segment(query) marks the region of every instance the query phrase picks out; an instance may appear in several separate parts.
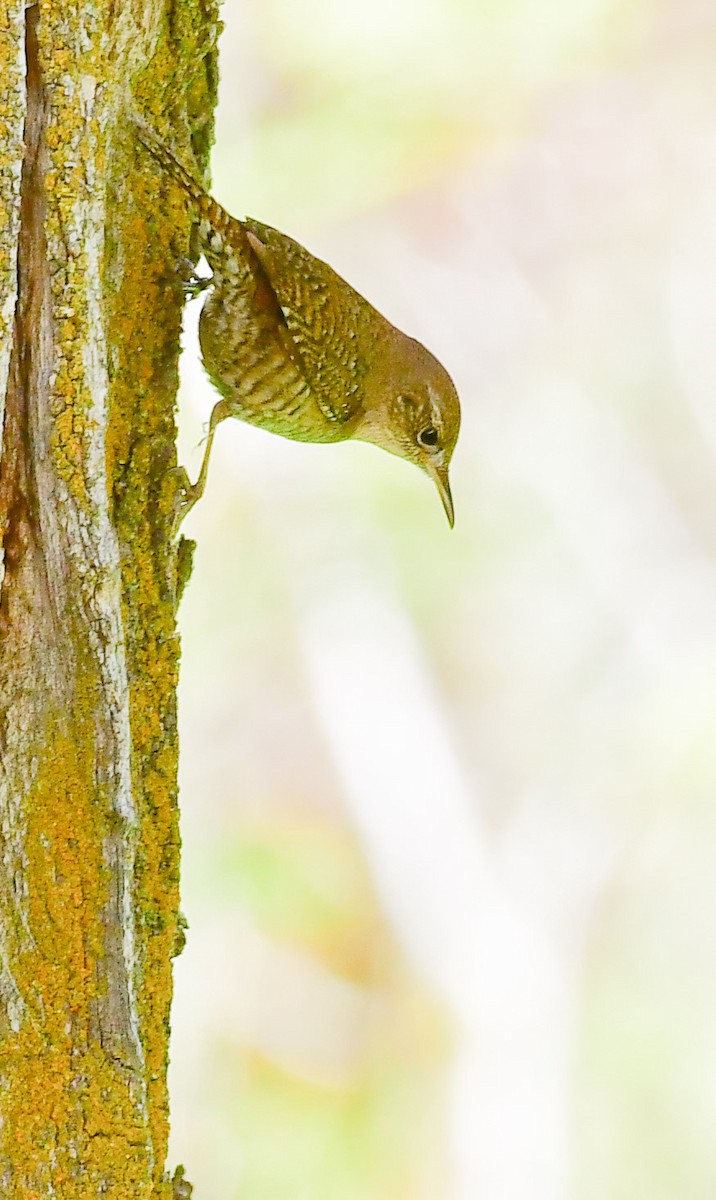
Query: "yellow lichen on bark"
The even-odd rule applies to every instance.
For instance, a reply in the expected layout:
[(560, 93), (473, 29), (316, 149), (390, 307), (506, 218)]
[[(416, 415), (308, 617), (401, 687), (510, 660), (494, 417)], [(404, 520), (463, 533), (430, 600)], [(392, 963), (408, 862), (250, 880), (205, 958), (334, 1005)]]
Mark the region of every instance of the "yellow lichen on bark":
[(37, 782), (25, 801), (28, 911), (32, 949), (28, 951), (20, 930), (15, 941), (24, 951), (8, 964), (22, 993), (27, 1010), (20, 1029), (6, 1038), (0, 1051), (4, 1074), (14, 1083), (1, 1097), (0, 1157), (12, 1157), (16, 1196), (47, 1195), (61, 1185), (63, 1200), (85, 1200), (91, 1187), (107, 1179), (108, 1163), (123, 1162), (122, 1185), (139, 1188), (148, 1171), (130, 1073), (101, 1053), (91, 1017), (96, 996), (103, 987), (104, 933), (102, 925), (110, 879), (104, 867), (103, 845), (108, 817), (107, 799), (95, 791), (92, 724), (69, 722), (65, 713), (55, 713), (52, 718), (66, 729), (53, 737), (37, 770)]
[[(187, 246), (188, 216), (176, 193), (157, 199), (160, 185), (131, 137), (131, 83), (138, 81), (155, 115), (169, 107), (182, 128), (197, 127), (204, 148), (214, 98), (216, 13), (185, 0), (107, 8), (93, 3), (60, 5), (17, 7), (15, 37), (28, 13), (26, 156), (21, 207), (9, 186), (0, 237), (0, 270), (14, 259), (13, 224), (20, 225), (17, 302), (0, 475), (0, 529), (7, 529), (7, 568), (0, 601), (0, 1184), (3, 1200), (43, 1197), (155, 1200), (172, 1192), (164, 1170), (168, 1131), (168, 1033), (179, 897), (176, 694), (179, 649), (175, 625), (177, 548), (169, 539), (174, 498), (174, 402), (182, 293), (173, 266)], [(12, 47), (19, 63), (23, 47), (0, 29), (0, 115), (10, 114), (1, 68)], [(19, 179), (22, 124), (10, 168)], [(12, 103), (23, 105), (23, 81), (18, 80)], [(177, 79), (187, 79), (182, 115)], [(0, 184), (7, 182), (0, 147)]]
[[(130, 702), (134, 753), (143, 766), (139, 787), (146, 820), (142, 823), (137, 852), (137, 898), (147, 933), (142, 970), (144, 984), (140, 996), (152, 1140), (159, 1153), (165, 1153), (168, 1133), (166, 1084), (167, 1034), (172, 987), (171, 956), (176, 941), (179, 877), (179, 843), (176, 798), (176, 696), (178, 645), (174, 621), (174, 561), (166, 560), (164, 572), (157, 570), (157, 536), (166, 536), (177, 488), (169, 471), (173, 466), (174, 410), (151, 403), (158, 387), (175, 391), (182, 291), (172, 273), (182, 228), (188, 231), (187, 213), (157, 203), (155, 182), (141, 170), (141, 161), (136, 164), (135, 201), (113, 233), (122, 249), (122, 290), (108, 314), (109, 341), (114, 349), (106, 456), (108, 477), (114, 480), (114, 516), (119, 538), (133, 550), (122, 558), (124, 608), (130, 670)], [(164, 348), (160, 358), (157, 353), (157, 342)]]

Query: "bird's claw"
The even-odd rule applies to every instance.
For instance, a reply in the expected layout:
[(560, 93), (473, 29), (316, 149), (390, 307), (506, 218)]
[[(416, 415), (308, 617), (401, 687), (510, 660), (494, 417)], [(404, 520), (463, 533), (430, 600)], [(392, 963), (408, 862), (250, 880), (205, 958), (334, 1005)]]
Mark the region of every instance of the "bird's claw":
[(175, 482), (175, 489), (173, 501), (173, 510), (171, 524), (171, 540), (175, 538), (183, 521), (200, 496), (196, 487), (192, 485), (185, 467), (180, 466), (171, 469), (168, 474)]
[(189, 259), (182, 257), (177, 261), (176, 268), (186, 297), (193, 300), (202, 293), (212, 282), (212, 276), (204, 277), (197, 274), (194, 266)]

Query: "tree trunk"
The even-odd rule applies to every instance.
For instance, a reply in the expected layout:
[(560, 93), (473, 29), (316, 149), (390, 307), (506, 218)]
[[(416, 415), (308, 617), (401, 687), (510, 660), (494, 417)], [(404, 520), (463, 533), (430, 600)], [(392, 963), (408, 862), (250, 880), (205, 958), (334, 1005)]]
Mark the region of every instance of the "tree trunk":
[(170, 137), (182, 153), (204, 162), (212, 127), (217, 21), (213, 0), (70, 4), (47, 0), (26, 9), (18, 0), (0, 0), (0, 538), (2, 545), (0, 609), (0, 1194), (8, 1200), (155, 1197), (172, 1194), (165, 1172), (168, 1113), (166, 1082), (172, 956), (178, 929), (178, 854), (175, 607), (188, 545), (171, 543), (176, 367), (182, 297), (174, 263), (187, 249), (188, 219), (179, 199), (163, 182), (134, 139), (129, 114), (135, 108)]

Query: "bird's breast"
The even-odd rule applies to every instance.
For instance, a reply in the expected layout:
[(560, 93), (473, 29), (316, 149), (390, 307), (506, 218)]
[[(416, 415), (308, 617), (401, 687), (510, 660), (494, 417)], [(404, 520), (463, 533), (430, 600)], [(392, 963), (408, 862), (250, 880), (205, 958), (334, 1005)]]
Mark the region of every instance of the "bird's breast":
[(343, 440), (350, 434), (345, 422), (327, 417), (287, 343), (288, 332), (260, 321), (240, 303), (232, 298), (229, 303), (216, 291), (208, 299), (201, 313), (199, 332), (203, 362), (213, 384), (228, 402), (235, 417), (290, 439), (311, 442), (331, 442)]

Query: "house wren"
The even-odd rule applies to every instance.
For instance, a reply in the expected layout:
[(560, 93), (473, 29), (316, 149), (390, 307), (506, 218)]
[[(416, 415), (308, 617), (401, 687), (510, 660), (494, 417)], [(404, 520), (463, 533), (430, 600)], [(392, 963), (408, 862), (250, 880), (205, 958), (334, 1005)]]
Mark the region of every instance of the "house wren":
[(451, 527), (454, 519), (448, 472), (460, 425), (460, 406), (455, 387), (442, 365), (418, 342), (399, 331), (340, 276), (290, 237), (253, 219), (234, 219), (212, 198), (154, 131), (137, 118), (138, 137), (153, 157), (187, 194), (199, 216), (200, 245), (212, 271), (211, 279), (198, 285), (211, 288), (198, 322), (202, 361), (221, 398), (212, 411), (203, 463), (195, 485), (183, 474), (183, 499), (178, 512), (177, 526), (204, 491), (211, 448), (217, 424), (229, 415), (298, 441), (325, 443), (357, 438), (374, 444), (419, 466), (435, 482)]

